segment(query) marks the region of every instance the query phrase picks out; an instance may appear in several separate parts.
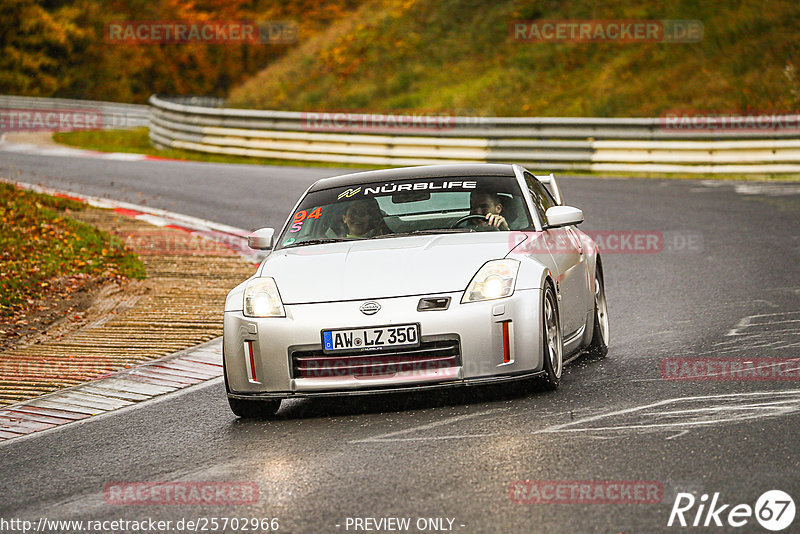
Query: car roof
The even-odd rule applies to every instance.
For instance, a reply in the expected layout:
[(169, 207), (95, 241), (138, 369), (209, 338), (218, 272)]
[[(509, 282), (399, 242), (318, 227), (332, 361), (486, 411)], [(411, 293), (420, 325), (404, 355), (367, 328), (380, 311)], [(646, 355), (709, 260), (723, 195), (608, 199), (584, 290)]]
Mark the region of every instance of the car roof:
[(460, 164), (434, 165), (375, 170), (354, 173), (318, 180), (309, 188), (309, 192), (320, 190), (380, 181), (386, 181), (416, 178), (468, 177), (475, 176), (515, 176), (514, 169), (511, 164), (488, 164), (477, 163), (473, 164)]

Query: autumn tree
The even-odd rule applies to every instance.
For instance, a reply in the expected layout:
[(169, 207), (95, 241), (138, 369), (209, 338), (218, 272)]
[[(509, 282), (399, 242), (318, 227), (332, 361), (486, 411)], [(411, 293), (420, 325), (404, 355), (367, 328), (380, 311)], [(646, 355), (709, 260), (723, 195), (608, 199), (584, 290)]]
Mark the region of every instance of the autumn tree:
[(365, 0), (333, 0), (323, 3), (313, 0), (284, 1), (275, 0), (0, 0), (0, 13), (3, 23), (0, 33), (0, 93), (67, 97), (130, 102), (145, 102), (152, 93), (227, 96), (230, 89), (263, 69), (286, 52), (293, 45), (261, 43), (211, 43), (196, 41), (181, 43), (113, 43), (106, 39), (105, 28), (108, 23), (137, 21), (196, 22), (246, 22), (285, 21), (297, 24), (301, 42), (354, 9)]
[(51, 5), (48, 10), (43, 2), (32, 0), (0, 0), (0, 80), (0, 94), (21, 94), (43, 96), (51, 95), (70, 85), (72, 77), (68, 67), (75, 50), (87, 38), (87, 33), (74, 22), (78, 11), (68, 6)]

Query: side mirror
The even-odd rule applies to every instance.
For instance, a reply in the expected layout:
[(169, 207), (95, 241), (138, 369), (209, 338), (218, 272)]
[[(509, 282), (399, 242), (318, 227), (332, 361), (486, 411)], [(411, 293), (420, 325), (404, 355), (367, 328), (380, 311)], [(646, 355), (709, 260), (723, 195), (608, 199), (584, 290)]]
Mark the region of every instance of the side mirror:
[(274, 228), (261, 228), (248, 235), (248, 245), (251, 249), (260, 250), (267, 250), (273, 248)]
[(546, 210), (546, 214), (547, 222), (549, 227), (558, 227), (579, 224), (584, 221), (584, 215), (581, 209), (570, 206), (553, 206)]

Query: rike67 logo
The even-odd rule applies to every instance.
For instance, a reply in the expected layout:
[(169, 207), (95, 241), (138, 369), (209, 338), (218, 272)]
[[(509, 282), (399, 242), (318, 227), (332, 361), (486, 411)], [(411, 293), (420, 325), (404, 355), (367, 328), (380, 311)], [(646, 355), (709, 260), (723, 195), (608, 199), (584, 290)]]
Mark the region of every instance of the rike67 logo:
[(777, 532), (788, 528), (794, 521), (796, 509), (793, 499), (786, 493), (780, 490), (771, 490), (764, 493), (757, 499), (754, 508), (747, 504), (740, 504), (734, 505), (721, 503), (719, 492), (715, 492), (709, 502), (709, 494), (702, 494), (698, 500), (692, 493), (677, 493), (667, 524), (668, 527), (674, 526), (687, 527), (729, 527), (738, 528), (750, 524), (754, 518), (761, 527), (770, 531)]

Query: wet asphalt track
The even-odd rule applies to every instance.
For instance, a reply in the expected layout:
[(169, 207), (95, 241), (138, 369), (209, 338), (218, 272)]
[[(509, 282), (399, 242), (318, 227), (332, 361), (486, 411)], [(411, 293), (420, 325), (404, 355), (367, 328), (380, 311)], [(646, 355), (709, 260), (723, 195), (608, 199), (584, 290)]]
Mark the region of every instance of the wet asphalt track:
[[(455, 532), (720, 532), (733, 530), (722, 513), (723, 528), (666, 527), (676, 492), (719, 493), (719, 503), (753, 505), (764, 490), (779, 489), (789, 493), (800, 508), (800, 380), (680, 381), (662, 379), (659, 366), (664, 358), (800, 358), (800, 185), (792, 184), (566, 178), (560, 182), (568, 203), (585, 210), (584, 230), (658, 230), (665, 236), (661, 253), (604, 255), (612, 347), (606, 359), (581, 358), (566, 368), (561, 389), (550, 394), (529, 383), (419, 395), (286, 402), (274, 421), (238, 421), (228, 410), (220, 380), (77, 424), (0, 444), (0, 517), (53, 520), (178, 519), (278, 517), (281, 532), (357, 532), (347, 518), (411, 517), (411, 532), (417, 532), (417, 518), (450, 518)], [(0, 176), (95, 195), (136, 202), (246, 228), (280, 224), (301, 191), (316, 178), (349, 172), (332, 169), (154, 162), (121, 162), (1, 153)], [(257, 503), (244, 506), (135, 506), (106, 504), (102, 490), (110, 482), (251, 481), (260, 488)], [(604, 504), (593, 503), (524, 504), (510, 499), (509, 487), (517, 481), (650, 481), (664, 490), (659, 503)], [(767, 532), (751, 517), (742, 532)], [(800, 512), (785, 532), (800, 532)], [(693, 522), (697, 505), (685, 514)]]

